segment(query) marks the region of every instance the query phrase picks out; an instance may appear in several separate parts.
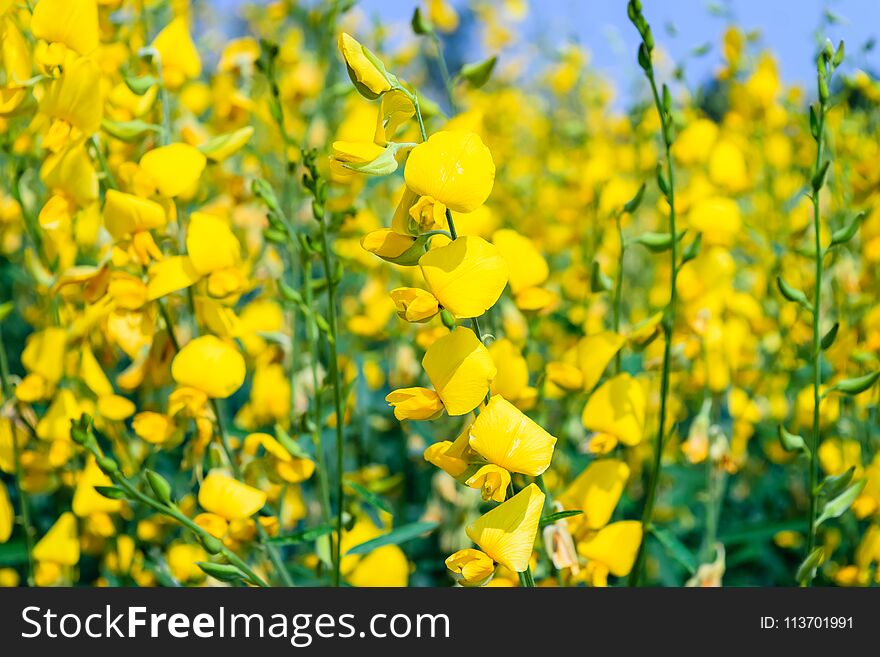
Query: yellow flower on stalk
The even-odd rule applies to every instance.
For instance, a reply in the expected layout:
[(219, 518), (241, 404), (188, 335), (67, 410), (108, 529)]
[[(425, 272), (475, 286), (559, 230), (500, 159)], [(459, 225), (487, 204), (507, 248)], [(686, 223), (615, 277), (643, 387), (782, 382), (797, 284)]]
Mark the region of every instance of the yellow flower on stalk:
[(99, 46), (99, 29), (98, 12), (96, 0), (40, 0), (35, 6), (31, 20), (30, 27), (34, 37), (51, 43), (62, 44), (80, 55), (87, 55)]
[(618, 577), (627, 575), (632, 569), (642, 537), (642, 525), (639, 521), (627, 520), (613, 523), (604, 527), (577, 544), (578, 552), (584, 557), (601, 564), (612, 574)]
[(159, 54), (161, 62), (161, 71), (165, 85), (172, 90), (178, 89), (185, 82), (199, 77), (201, 73), (201, 61), (197, 50), (190, 35), (186, 17), (180, 16), (173, 20), (157, 34), (151, 45)]
[(64, 566), (73, 566), (78, 563), (80, 555), (80, 548), (76, 518), (73, 513), (65, 512), (60, 516), (49, 530), (34, 547), (33, 552), (34, 559), (41, 562), (48, 562)]
[(477, 417), (470, 429), (469, 446), (489, 462), (511, 471), (533, 476), (541, 475), (546, 471), (550, 464), (556, 442), (555, 438), (500, 395), (495, 395), (490, 400), (486, 407)]
[(5, 485), (0, 481), (0, 544), (6, 543), (11, 536), (14, 525), (14, 520), (15, 514)]
[(583, 376), (583, 390), (590, 391), (595, 387), (608, 365), (626, 341), (624, 337), (611, 331), (603, 331), (595, 334), (586, 336), (580, 339), (577, 346), (577, 362)]
[(545, 496), (534, 483), (528, 486), (505, 502), (486, 513), (466, 528), (466, 534), (492, 559), (517, 573), (527, 570), (532, 552), (544, 503)]
[(468, 548), (456, 552), (448, 557), (445, 561), (447, 568), (454, 573), (459, 584), (466, 587), (483, 585), (493, 575), (495, 568), (495, 563), (489, 556), (479, 550)]
[(410, 208), (408, 213), (410, 220), (408, 224), (411, 233), (418, 234), (434, 230), (443, 230), (448, 228), (448, 223), (446, 217), (446, 206), (432, 198), (428, 196), (421, 196)]
[(110, 189), (106, 194), (103, 212), (104, 224), (110, 234), (117, 240), (130, 237), (140, 232), (161, 228), (166, 225), (167, 219), (165, 209), (159, 204), (148, 199)]
[(160, 445), (166, 442), (174, 435), (175, 427), (172, 419), (166, 415), (150, 411), (146, 411), (136, 414), (132, 421), (132, 429), (138, 437), (152, 444)]
[(444, 408), (442, 400), (436, 392), (425, 388), (417, 387), (413, 387), (394, 390), (384, 398), (394, 409), (394, 415), (399, 420), (428, 420), (436, 418), (442, 413)]
[(122, 508), (122, 501), (109, 499), (101, 495), (95, 490), (95, 486), (111, 486), (113, 481), (99, 468), (94, 457), (90, 457), (78, 479), (72, 503), (73, 514), (84, 519), (93, 513), (116, 513)]
[(359, 93), (366, 98), (374, 100), (384, 93), (391, 90), (397, 83), (396, 78), (387, 71), (384, 65), (373, 52), (368, 49), (347, 33), (341, 32), (338, 38), (338, 48), (344, 59), (349, 76)]
[(432, 249), (420, 257), (419, 263), (422, 273), (432, 293), (440, 302), (442, 306), (460, 318), (478, 317), (495, 304), (508, 281), (508, 265), (496, 247), (480, 237), (467, 236), (458, 238), (445, 246)]
[(405, 180), (408, 187), (419, 196), (430, 197), (454, 212), (470, 213), (485, 203), (492, 189), (495, 175), (495, 166), (490, 152), (476, 133), (463, 131), (440, 131), (431, 136), (428, 140), (418, 145), (410, 152), (405, 168)]
[(627, 373), (622, 373), (603, 383), (590, 397), (584, 408), (582, 416), (583, 423), (586, 428), (593, 431), (610, 434), (626, 445), (636, 445), (642, 440), (644, 431), (646, 402), (643, 389), (637, 381)]
[(179, 143), (174, 143), (151, 150), (144, 154), (139, 163), (140, 169), (150, 177), (161, 195), (170, 198), (183, 194), (193, 188), (199, 179), (207, 161), (205, 156), (197, 149), (189, 144)]
[(439, 312), (439, 305), (437, 299), (429, 292), (416, 288), (403, 287), (394, 289), (390, 293), (391, 298), (394, 302), (399, 317), (409, 322), (427, 322)]
[(472, 331), (458, 326), (455, 330), (433, 342), (428, 348), (422, 362), (423, 368), (446, 409), (448, 414), (454, 416), (468, 413), (478, 406), (485, 397), (497, 371), (488, 351)]
[(384, 148), (371, 142), (349, 141), (334, 141), (331, 148), (331, 167), (333, 175), (341, 179), (357, 175), (357, 171), (344, 165), (352, 165), (365, 164), (373, 161), (384, 152)]
[(619, 500), (630, 473), (629, 467), (622, 461), (615, 459), (594, 460), (568, 487), (557, 499), (565, 509), (579, 509), (583, 511), (582, 519), (586, 527), (593, 529), (599, 529), (608, 523)]
[(229, 521), (247, 519), (256, 513), (265, 505), (267, 496), (263, 491), (243, 483), (219, 470), (212, 470), (204, 480), (199, 490), (198, 497), (199, 504), (206, 510), (224, 518)]
[(360, 243), (363, 249), (387, 261), (398, 264), (411, 266), (417, 264), (424, 251), (415, 237), (399, 233), (390, 229), (380, 229), (368, 233), (361, 238)]
[(103, 102), (101, 90), (101, 74), (96, 64), (89, 59), (79, 58), (66, 68), (62, 76), (52, 81), (40, 101), (39, 112), (49, 120), (49, 129), (43, 139), (43, 146), (53, 152), (60, 151), (69, 144), (83, 141), (100, 129), (103, 112)]
[(0, 70), (3, 74), (4, 81), (0, 86), (0, 115), (8, 114), (14, 111), (26, 98), (28, 90), (20, 85), (30, 78), (32, 70), (31, 54), (27, 42), (15, 23), (11, 18), (0, 15)]
[(244, 381), (246, 373), (245, 362), (239, 351), (229, 344), (212, 335), (207, 335), (196, 338), (183, 347), (172, 362), (172, 376), (178, 384), (194, 388), (213, 398), (227, 398), (240, 388)]
[(499, 250), (501, 254), (508, 263), (510, 288), (514, 295), (518, 306), (526, 310), (536, 310), (541, 308), (532, 308), (531, 299), (539, 297), (544, 300), (552, 301), (555, 296), (539, 288), (546, 282), (549, 275), (549, 267), (544, 257), (530, 239), (511, 229), (503, 229), (495, 232), (492, 237), (492, 242)]
[(472, 488), (479, 489), (483, 500), (487, 501), (504, 502), (507, 492), (511, 479), (510, 473), (503, 468), (493, 464), (489, 464), (482, 467), (474, 474), (465, 481), (466, 485)]

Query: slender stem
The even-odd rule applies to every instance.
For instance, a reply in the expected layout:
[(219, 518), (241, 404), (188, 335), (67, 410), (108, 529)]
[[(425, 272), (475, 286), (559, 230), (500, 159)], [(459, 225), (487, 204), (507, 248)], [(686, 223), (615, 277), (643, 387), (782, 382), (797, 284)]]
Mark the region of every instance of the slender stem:
[(329, 374), (333, 390), (336, 419), (335, 427), (336, 431), (337, 507), (336, 529), (337, 533), (334, 549), (334, 586), (341, 586), (341, 543), (343, 526), (344, 498), (343, 476), (344, 472), (344, 414), (342, 392), (342, 383), (338, 366), (338, 351), (337, 346), (338, 332), (337, 305), (336, 292), (338, 283), (332, 266), (327, 226), (327, 222), (323, 219), (320, 223), (320, 231), (322, 243), (322, 255), (328, 288), (328, 320), (330, 335), (328, 340), (330, 353)]
[(437, 60), (448, 102), (453, 113), (456, 113), (456, 105), (453, 95), (452, 82), (445, 59), (442, 41), (436, 32), (432, 32), (431, 37), (435, 47)]
[[(818, 510), (818, 503), (816, 491), (818, 480), (818, 460), (817, 455), (819, 443), (820, 417), (821, 355), (820, 341), (823, 262), (823, 251), (821, 246), (820, 203), (820, 190), (816, 188), (812, 196), (815, 257), (815, 281), (812, 314), (812, 334), (811, 356), (813, 368), (813, 418), (810, 444), (809, 487), (810, 504), (808, 522), (807, 556), (814, 550), (816, 539), (816, 518)], [(815, 177), (822, 165), (824, 132), (826, 105), (820, 102), (818, 115), (817, 148), (814, 172)]]
[(446, 212), (446, 217), (449, 229), (449, 233), (452, 240), (457, 239), (458, 235), (456, 229), (451, 211), (447, 207)]
[[(619, 242), (619, 256), (616, 277), (613, 301), (613, 328), (614, 332), (619, 334), (620, 330), (620, 321), (622, 297), (623, 274), (624, 258), (626, 245), (621, 223), (621, 217), (619, 212), (615, 214), (615, 218)], [(621, 350), (618, 350), (615, 355), (615, 374), (619, 374), (621, 370)]]
[(117, 189), (118, 187), (117, 183), (109, 167), (108, 163), (104, 154), (97, 134), (92, 136), (91, 141), (96, 158), (105, 176), (105, 184), (112, 189)]
[(675, 202), (674, 197), (674, 169), (671, 154), (670, 128), (667, 124), (667, 115), (659, 95), (653, 71), (646, 71), (657, 111), (660, 116), (663, 133), (668, 191), (667, 199), (669, 206), (669, 228), (671, 236), (670, 262), (671, 266), (670, 299), (663, 316), (664, 348), (661, 381), (659, 424), (655, 448), (653, 468), (650, 475), (642, 519), (643, 534), (634, 565), (629, 577), (629, 586), (637, 586), (640, 581), (644, 565), (647, 533), (650, 531), (662, 463), (662, 457), (666, 432), (666, 420), (670, 381), (672, 336), (675, 319), (675, 309), (677, 297), (676, 286), (678, 271), (678, 261)]
[[(34, 534), (30, 513), (30, 505), (23, 487), (23, 472), (16, 430), (12, 425), (11, 430), (11, 438), (14, 466), (15, 486), (21, 509), (22, 528), (25, 536), (28, 568), (26, 575), (26, 580), (29, 586), (34, 586), (33, 538)], [(14, 395), (10, 381), (10, 375), (4, 340), (3, 342), (2, 326), (0, 326), (0, 380), (2, 380), (2, 388), (4, 401), (12, 404)]]

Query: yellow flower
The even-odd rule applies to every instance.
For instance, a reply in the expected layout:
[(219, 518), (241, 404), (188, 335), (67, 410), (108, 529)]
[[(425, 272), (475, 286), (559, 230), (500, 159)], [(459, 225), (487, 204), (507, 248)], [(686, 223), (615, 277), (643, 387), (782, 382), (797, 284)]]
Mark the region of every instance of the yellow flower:
[(468, 548), (456, 552), (448, 557), (445, 561), (447, 568), (455, 574), (458, 582), (463, 586), (481, 586), (494, 573), (495, 565), (492, 559), (487, 555), (479, 550)]
[(387, 72), (383, 63), (378, 59), (374, 53), (365, 47), (347, 33), (341, 32), (338, 38), (338, 48), (344, 59), (350, 79), (360, 94), (371, 100), (392, 89), (397, 83), (396, 77)]
[(30, 51), (27, 43), (15, 23), (11, 18), (0, 16), (0, 68), (5, 77), (0, 89), (0, 115), (9, 114), (21, 104), (28, 94), (28, 90), (20, 85), (31, 77), (32, 67)]
[(544, 503), (545, 496), (535, 484), (529, 484), (527, 487), (502, 504), (489, 511), (466, 528), (466, 534), (492, 559), (517, 573), (527, 570), (532, 552)]
[(61, 328), (51, 327), (31, 334), (27, 339), (21, 358), (22, 363), (29, 372), (37, 374), (50, 383), (57, 383), (61, 378), (63, 374), (64, 355), (67, 341), (67, 331)]
[(103, 101), (101, 91), (101, 74), (95, 63), (85, 58), (79, 58), (67, 67), (61, 77), (51, 82), (40, 102), (40, 112), (47, 117), (51, 122), (48, 134), (44, 137), (43, 146), (52, 151), (59, 151), (70, 143), (81, 142), (99, 130), (103, 114)]
[(489, 462), (511, 471), (533, 476), (537, 476), (544, 473), (550, 465), (556, 441), (554, 437), (501, 396), (495, 395), (490, 400), (486, 407), (477, 417), (470, 430), (470, 447)]
[(187, 253), (196, 271), (202, 274), (207, 274), (220, 270), (233, 267), (238, 264), (240, 257), (241, 245), (233, 233), (228, 222), (216, 216), (202, 212), (193, 212), (190, 217), (186, 241)]
[(78, 563), (80, 555), (80, 547), (77, 528), (77, 520), (73, 513), (67, 512), (60, 516), (42, 539), (33, 548), (33, 558), (42, 562), (50, 562), (64, 566), (73, 566)]
[(132, 421), (132, 428), (136, 435), (148, 442), (154, 444), (161, 444), (170, 439), (175, 430), (173, 422), (168, 416), (159, 413), (148, 411), (136, 414)]
[(508, 265), (496, 247), (480, 237), (464, 235), (445, 246), (432, 249), (420, 257), (419, 264), (423, 275), (431, 291), (443, 306), (459, 318), (479, 317), (498, 300), (508, 280)]
[(112, 486), (112, 481), (98, 466), (94, 457), (90, 457), (77, 482), (72, 504), (72, 509), (75, 515), (82, 518), (88, 517), (91, 513), (116, 513), (122, 508), (122, 501), (109, 499), (101, 495), (95, 490), (95, 486)]
[(11, 536), (14, 525), (14, 520), (15, 514), (5, 485), (0, 481), (0, 544), (6, 543)]
[(150, 267), (148, 272), (147, 299), (154, 300), (178, 290), (191, 286), (202, 278), (202, 274), (195, 269), (190, 258), (186, 256), (172, 256), (154, 263)]
[(140, 167), (152, 180), (161, 195), (170, 198), (180, 195), (194, 187), (206, 165), (206, 157), (196, 148), (187, 144), (179, 143), (174, 143), (151, 150), (144, 154), (139, 163)]
[(82, 56), (88, 54), (99, 46), (99, 28), (97, 4), (94, 0), (40, 0), (34, 9), (30, 26), (34, 37), (53, 43), (61, 43)]
[(594, 460), (568, 487), (557, 499), (566, 509), (579, 509), (583, 511), (583, 519), (586, 526), (591, 529), (597, 529), (607, 524), (619, 500), (630, 473), (629, 467), (622, 461), (614, 459)]
[(372, 231), (363, 236), (360, 242), (363, 249), (387, 261), (398, 264), (411, 266), (417, 264), (424, 251), (416, 238), (408, 235), (401, 234), (390, 229)]
[(172, 376), (178, 384), (195, 388), (205, 393), (209, 398), (227, 398), (242, 386), (246, 373), (246, 368), (244, 360), (240, 353), (229, 344), (212, 335), (206, 335), (193, 340), (181, 349), (172, 362)]
[(449, 227), (446, 218), (446, 207), (441, 203), (428, 196), (422, 196), (409, 208), (409, 213), (408, 232), (416, 235), (433, 230), (443, 230)]
[(614, 575), (619, 577), (627, 575), (631, 571), (642, 537), (642, 526), (640, 522), (631, 520), (616, 522), (608, 525), (578, 544), (577, 548), (579, 553), (588, 559), (598, 562), (603, 565)]
[(199, 55), (190, 35), (186, 18), (179, 16), (161, 30), (152, 43), (152, 47), (156, 49), (160, 55), (162, 76), (167, 87), (173, 90), (179, 88), (185, 81), (197, 78), (201, 73), (201, 63)]
[(439, 312), (438, 300), (430, 293), (422, 289), (405, 287), (393, 289), (390, 293), (391, 298), (394, 302), (400, 318), (410, 322), (427, 322)]
[(205, 579), (205, 574), (196, 563), (208, 561), (208, 553), (198, 544), (175, 543), (168, 549), (166, 557), (169, 568), (175, 579), (183, 583), (192, 582), (199, 582)]
[(584, 408), (582, 418), (584, 426), (588, 429), (613, 435), (623, 444), (632, 446), (638, 444), (643, 439), (646, 400), (641, 385), (628, 374), (622, 373), (603, 383), (591, 396)]
[(133, 415), (136, 409), (135, 404), (123, 396), (112, 394), (107, 395), (103, 395), (98, 398), (97, 408), (98, 414), (107, 419), (112, 420), (121, 421)]
[(546, 366), (546, 374), (547, 380), (557, 386), (566, 390), (579, 390), (584, 388), (584, 377), (582, 371), (577, 367), (571, 364), (562, 362), (549, 362)]
[(503, 229), (495, 232), (492, 237), (492, 241), (507, 262), (510, 272), (509, 281), (512, 292), (516, 295), (543, 284), (549, 276), (549, 267), (545, 259), (532, 241), (528, 238), (511, 229)]
[(490, 152), (476, 133), (463, 131), (442, 131), (434, 134), (425, 142), (418, 145), (410, 152), (405, 168), (406, 185), (419, 196), (431, 197), (454, 212), (470, 213), (485, 203), (492, 189), (495, 175), (495, 166)]
[(266, 504), (266, 494), (262, 491), (241, 482), (218, 470), (212, 470), (204, 480), (199, 490), (198, 497), (199, 504), (206, 510), (224, 518), (229, 521), (246, 519), (250, 517), (261, 509)]
[(110, 234), (117, 240), (141, 231), (156, 229), (164, 226), (167, 220), (164, 208), (156, 202), (130, 194), (111, 189), (106, 192), (103, 214), (105, 226)]
[(593, 389), (600, 379), (607, 366), (621, 348), (625, 342), (625, 338), (611, 331), (602, 331), (602, 332), (584, 337), (578, 342), (577, 349), (578, 364), (583, 375), (583, 389), (589, 391)]
[(510, 473), (503, 468), (493, 464), (489, 464), (482, 467), (473, 475), (466, 480), (465, 484), (471, 488), (480, 489), (482, 498), (485, 501), (503, 502), (506, 498), (507, 490), (511, 480)]
[(418, 387), (413, 387), (394, 390), (386, 396), (385, 401), (394, 408), (394, 415), (399, 420), (427, 420), (436, 418), (443, 412), (443, 403), (437, 393), (429, 389)]
[(423, 367), (449, 415), (462, 415), (468, 413), (478, 406), (485, 397), (497, 371), (486, 348), (471, 330), (458, 326), (454, 331), (438, 339), (429, 346), (422, 361)]

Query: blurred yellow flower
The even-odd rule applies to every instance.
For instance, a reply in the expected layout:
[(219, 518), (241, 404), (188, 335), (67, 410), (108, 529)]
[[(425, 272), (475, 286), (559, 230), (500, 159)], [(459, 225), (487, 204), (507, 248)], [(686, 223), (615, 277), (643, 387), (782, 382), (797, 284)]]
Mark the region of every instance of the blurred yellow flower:
[(222, 517), (229, 521), (246, 519), (253, 515), (265, 505), (267, 496), (263, 491), (243, 483), (219, 470), (212, 470), (204, 480), (199, 490), (198, 497), (199, 504), (207, 511)]
[(178, 384), (195, 388), (205, 393), (209, 398), (227, 398), (239, 389), (244, 381), (246, 373), (245, 362), (238, 350), (215, 336), (209, 335), (194, 339), (181, 349), (172, 362), (172, 376)]

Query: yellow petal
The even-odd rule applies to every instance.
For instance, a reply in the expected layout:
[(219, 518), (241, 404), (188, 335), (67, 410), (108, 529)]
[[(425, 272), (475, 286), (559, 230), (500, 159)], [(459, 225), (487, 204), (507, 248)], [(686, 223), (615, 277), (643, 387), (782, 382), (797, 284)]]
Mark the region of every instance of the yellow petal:
[(398, 389), (388, 394), (385, 399), (394, 409), (394, 415), (399, 420), (423, 420), (434, 419), (442, 413), (444, 407), (440, 397), (433, 391), (425, 388), (414, 387), (410, 388)]
[(190, 35), (186, 18), (180, 15), (173, 20), (159, 32), (152, 43), (153, 47), (159, 52), (162, 65), (162, 75), (167, 86), (172, 89), (176, 89), (188, 79), (197, 78), (201, 72), (201, 63), (199, 55)]
[(467, 236), (458, 238), (445, 246), (432, 249), (418, 259), (421, 271), (431, 291), (444, 307), (458, 317), (467, 318), (480, 316), (498, 300), (508, 280), (508, 266), (496, 247), (480, 237)]
[(101, 92), (101, 74), (96, 64), (89, 58), (79, 58), (66, 68), (63, 75), (53, 81), (40, 101), (40, 112), (54, 120), (62, 122), (77, 129), (83, 138), (91, 135), (99, 130), (103, 114), (103, 100)]
[(544, 503), (545, 496), (535, 484), (529, 484), (527, 487), (502, 504), (489, 511), (466, 528), (466, 533), (489, 557), (513, 571), (522, 572), (527, 569), (532, 552)]
[(646, 400), (641, 385), (628, 374), (622, 373), (605, 382), (593, 393), (585, 406), (582, 419), (585, 427), (593, 431), (608, 433), (617, 437), (623, 445), (637, 445), (643, 439)]
[(51, 383), (57, 383), (63, 375), (64, 354), (66, 345), (67, 331), (63, 328), (51, 327), (32, 334), (27, 338), (25, 347), (21, 356), (22, 363), (28, 371), (39, 375)]
[(155, 444), (161, 444), (167, 441), (174, 433), (174, 426), (172, 420), (168, 416), (154, 412), (146, 411), (137, 414), (132, 421), (132, 428), (137, 436), (150, 443)]
[(314, 472), (316, 466), (315, 462), (307, 458), (292, 457), (290, 460), (282, 460), (276, 463), (276, 469), (280, 477), (288, 483), (293, 484), (299, 483), (310, 478)]
[(338, 48), (344, 59), (350, 77), (360, 93), (371, 100), (392, 88), (390, 77), (381, 61), (370, 51), (348, 34), (344, 32), (338, 36)]
[(109, 499), (101, 495), (95, 490), (95, 486), (111, 486), (112, 482), (108, 476), (101, 471), (94, 458), (90, 457), (77, 482), (72, 503), (72, 511), (79, 517), (84, 518), (93, 513), (114, 513), (120, 510), (122, 506), (122, 501)]
[(266, 493), (241, 482), (217, 470), (212, 470), (203, 481), (198, 494), (199, 504), (206, 510), (222, 517), (229, 521), (246, 519), (261, 509), (266, 502)]
[(511, 290), (516, 294), (527, 288), (540, 286), (546, 281), (549, 275), (549, 267), (543, 256), (530, 239), (511, 229), (503, 229), (495, 232), (492, 237), (493, 244), (497, 247), (509, 266)]
[(98, 414), (107, 419), (121, 421), (133, 415), (136, 409), (135, 404), (126, 398), (119, 395), (112, 394), (99, 397), (97, 405)]
[(605, 459), (592, 462), (568, 487), (557, 499), (568, 509), (579, 509), (583, 511), (583, 520), (588, 528), (597, 529), (606, 525), (610, 519), (622, 493), (630, 472), (629, 467), (622, 461), (614, 459)]
[(33, 35), (37, 38), (56, 43), (61, 43), (83, 56), (96, 49), (99, 43), (99, 28), (97, 4), (94, 0), (40, 0), (34, 9), (30, 25)]
[(426, 322), (439, 312), (438, 300), (427, 291), (416, 288), (403, 287), (394, 289), (389, 293), (395, 304), (399, 318), (412, 322)]
[(487, 406), (477, 417), (470, 430), (470, 447), (488, 461), (508, 470), (536, 477), (546, 471), (552, 458), (556, 439), (501, 396), (495, 395), (490, 400)]
[(449, 570), (457, 574), (459, 583), (464, 586), (478, 586), (485, 582), (494, 572), (495, 564), (489, 556), (479, 550), (468, 548), (454, 553), (445, 560), (445, 564)]
[(462, 415), (471, 411), (482, 402), (497, 371), (488, 351), (472, 331), (463, 327), (458, 328), (437, 340), (428, 347), (422, 363), (426, 373), (443, 403), (449, 415)]
[(492, 190), (495, 174), (495, 166), (490, 152), (476, 133), (463, 131), (441, 131), (434, 134), (425, 142), (418, 145), (410, 152), (405, 169), (405, 179), (408, 187), (419, 195), (432, 197), (454, 212), (471, 213), (485, 202)]
[(214, 398), (227, 398), (239, 389), (244, 382), (246, 371), (244, 359), (236, 348), (212, 335), (206, 335), (193, 340), (181, 349), (172, 362), (172, 376), (178, 384), (195, 388)]
[(62, 514), (41, 540), (34, 546), (33, 557), (39, 561), (51, 562), (67, 566), (74, 566), (79, 562), (80, 551), (76, 518), (73, 513), (67, 512)]
[(206, 157), (194, 147), (184, 143), (174, 143), (154, 149), (146, 153), (140, 160), (140, 168), (149, 175), (156, 185), (160, 194), (166, 197), (175, 197), (187, 191), (195, 185), (206, 165)]
[(0, 544), (6, 543), (11, 536), (14, 525), (14, 520), (15, 514), (5, 485), (0, 481)]
[(79, 376), (94, 393), (99, 396), (104, 395), (109, 395), (113, 393), (113, 387), (94, 355), (88, 344), (84, 344), (81, 348), (81, 356)]
[(201, 274), (205, 274), (222, 269), (233, 267), (239, 262), (240, 257), (241, 245), (233, 233), (228, 222), (216, 216), (201, 212), (193, 212), (190, 217), (186, 240), (187, 252), (195, 270)]
[(488, 348), (490, 355), (498, 370), (497, 374), (492, 383), (491, 390), (492, 395), (497, 394), (509, 400), (518, 400), (525, 394), (529, 381), (528, 365), (519, 348), (510, 340), (503, 338), (494, 341)]
[(185, 256), (172, 256), (151, 265), (148, 274), (147, 299), (151, 301), (181, 289), (184, 289), (196, 283), (201, 278), (201, 274), (195, 269), (189, 257)]
[(505, 469), (493, 464), (489, 464), (482, 467), (465, 481), (465, 485), (480, 490), (483, 501), (488, 501), (503, 502), (506, 496), (508, 487), (511, 480), (510, 473)]
[(130, 194), (123, 193), (112, 189), (106, 193), (103, 215), (105, 225), (109, 233), (117, 240), (130, 235), (138, 231), (160, 228), (166, 224), (166, 214), (164, 208), (156, 202)]
[(584, 390), (592, 390), (598, 382), (607, 366), (625, 342), (625, 338), (611, 331), (604, 331), (583, 338), (578, 342), (577, 351), (578, 365), (582, 371)]
[(406, 587), (410, 568), (405, 554), (400, 548), (394, 545), (387, 545), (374, 550), (362, 558), (347, 577), (348, 582), (353, 586), (360, 587)]
[(606, 566), (612, 574), (619, 577), (627, 575), (632, 568), (642, 537), (642, 524), (637, 521), (630, 520), (613, 523), (601, 529), (595, 534), (578, 544), (578, 552), (587, 559), (594, 560)]

